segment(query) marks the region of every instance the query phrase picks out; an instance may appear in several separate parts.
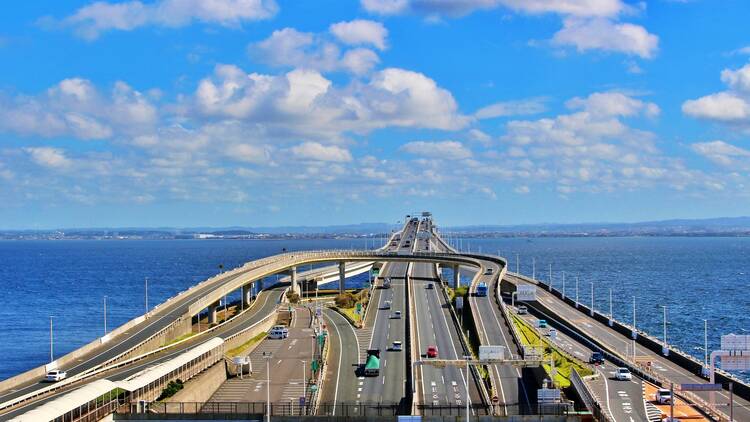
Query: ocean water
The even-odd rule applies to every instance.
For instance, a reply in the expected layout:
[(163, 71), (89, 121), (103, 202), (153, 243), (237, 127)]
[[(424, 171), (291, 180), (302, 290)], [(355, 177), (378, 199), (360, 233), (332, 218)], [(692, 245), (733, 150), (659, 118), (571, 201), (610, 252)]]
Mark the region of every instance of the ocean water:
[[(58, 357), (103, 335), (103, 300), (107, 295), (107, 322), (109, 330), (144, 312), (144, 278), (149, 278), (149, 301), (151, 306), (217, 273), (220, 264), (229, 269), (251, 260), (288, 250), (365, 247), (365, 240), (341, 240), (248, 241), (240, 240), (68, 241), (0, 241), (0, 380), (47, 362), (50, 354), (49, 325), (52, 316), (54, 337), (54, 354)], [(703, 319), (709, 320), (709, 350), (718, 349), (721, 333), (750, 334), (750, 238), (649, 238), (602, 238), (462, 239), (463, 249), (501, 254), (508, 257), (511, 270), (515, 271), (518, 253), (521, 273), (532, 275), (532, 256), (536, 263), (537, 278), (548, 280), (549, 267), (552, 263), (554, 286), (562, 288), (562, 271), (566, 272), (566, 293), (575, 298), (575, 276), (579, 277), (579, 296), (581, 303), (590, 303), (590, 284), (594, 283), (596, 308), (609, 313), (609, 288), (613, 289), (613, 308), (615, 317), (626, 322), (632, 322), (632, 297), (636, 296), (637, 327), (662, 337), (662, 304), (668, 308), (668, 341), (681, 349), (703, 359)], [(365, 274), (352, 281), (352, 285), (360, 285), (367, 279)], [(749, 380), (750, 374), (738, 374)]]

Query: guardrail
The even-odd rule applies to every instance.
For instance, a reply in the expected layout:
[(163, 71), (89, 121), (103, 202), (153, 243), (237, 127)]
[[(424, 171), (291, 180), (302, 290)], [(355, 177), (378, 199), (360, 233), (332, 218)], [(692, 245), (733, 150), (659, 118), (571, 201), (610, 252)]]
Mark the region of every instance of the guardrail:
[(615, 422), (606, 412), (602, 410), (600, 403), (597, 400), (584, 380), (580, 376), (576, 369), (572, 367), (570, 379), (573, 386), (592, 415), (595, 419), (601, 422)]

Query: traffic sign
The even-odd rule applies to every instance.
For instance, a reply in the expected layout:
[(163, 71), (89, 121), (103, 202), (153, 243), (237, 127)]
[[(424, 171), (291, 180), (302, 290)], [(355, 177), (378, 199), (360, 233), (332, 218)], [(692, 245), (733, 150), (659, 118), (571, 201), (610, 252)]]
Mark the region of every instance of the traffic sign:
[(479, 360), (499, 360), (504, 358), (505, 352), (505, 347), (497, 345), (489, 345), (485, 346), (479, 345)]
[(750, 351), (750, 335), (741, 335), (730, 334), (721, 336), (721, 350), (732, 351)]
[(720, 384), (680, 384), (680, 391), (722, 391), (722, 385)]
[(741, 371), (750, 370), (750, 354), (738, 354), (734, 355), (721, 355), (721, 368), (725, 370), (737, 370)]
[(530, 285), (521, 284), (517, 286), (516, 295), (516, 301), (536, 301), (536, 286)]

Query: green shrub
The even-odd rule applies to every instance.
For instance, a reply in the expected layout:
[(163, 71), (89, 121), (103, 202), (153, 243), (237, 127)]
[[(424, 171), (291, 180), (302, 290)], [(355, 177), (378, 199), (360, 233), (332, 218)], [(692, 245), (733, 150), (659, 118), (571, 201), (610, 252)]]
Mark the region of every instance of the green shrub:
[(355, 298), (353, 294), (348, 292), (344, 292), (344, 293), (337, 295), (335, 299), (336, 306), (340, 308), (353, 308), (356, 302)]
[(169, 382), (160, 395), (156, 400), (159, 401), (166, 399), (175, 395), (179, 391), (184, 388), (183, 382), (179, 379)]

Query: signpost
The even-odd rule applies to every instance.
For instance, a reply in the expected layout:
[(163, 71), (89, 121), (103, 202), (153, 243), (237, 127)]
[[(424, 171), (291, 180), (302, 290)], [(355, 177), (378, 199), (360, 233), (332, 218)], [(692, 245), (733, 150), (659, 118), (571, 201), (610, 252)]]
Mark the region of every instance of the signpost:
[(497, 345), (489, 345), (483, 346), (479, 345), (479, 360), (499, 360), (504, 359), (505, 355), (505, 347)]
[(720, 384), (680, 384), (680, 391), (722, 391), (722, 385)]
[(530, 285), (519, 284), (516, 291), (512, 295), (512, 306), (515, 306), (515, 301), (536, 301), (536, 286)]

